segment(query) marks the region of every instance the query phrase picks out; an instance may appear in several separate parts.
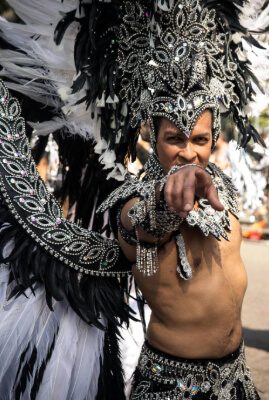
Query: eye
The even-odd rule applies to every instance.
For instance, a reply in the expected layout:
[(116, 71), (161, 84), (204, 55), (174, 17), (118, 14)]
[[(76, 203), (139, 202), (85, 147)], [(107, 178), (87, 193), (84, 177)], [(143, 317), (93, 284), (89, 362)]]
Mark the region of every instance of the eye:
[(167, 142), (170, 143), (183, 143), (184, 141), (184, 139), (177, 135), (170, 135), (172, 136), (168, 136), (166, 139)]
[(209, 142), (209, 138), (204, 136), (198, 136), (194, 138), (195, 143), (201, 144), (205, 144)]

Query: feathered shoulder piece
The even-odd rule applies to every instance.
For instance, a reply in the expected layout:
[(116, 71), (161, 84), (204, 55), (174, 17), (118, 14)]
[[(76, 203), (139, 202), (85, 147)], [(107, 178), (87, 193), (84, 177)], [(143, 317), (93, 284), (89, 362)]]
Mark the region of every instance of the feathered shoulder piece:
[[(16, 99), (11, 97), (4, 83), (0, 80), (0, 182), (1, 202), (0, 206), (1, 222), (0, 248), (2, 262), (11, 264), (13, 274), (19, 285), (16, 290), (23, 290), (32, 286), (37, 279), (44, 282), (47, 290), (48, 304), (51, 304), (51, 296), (59, 300), (66, 296), (76, 311), (86, 320), (100, 327), (98, 320), (101, 312), (115, 322), (117, 317), (126, 321), (128, 314), (128, 308), (124, 303), (119, 285), (119, 281), (129, 273), (128, 262), (123, 256), (117, 241), (103, 238), (100, 234), (89, 231), (63, 218), (60, 206), (52, 195), (48, 191), (38, 174), (30, 150), (28, 140), (25, 135), (25, 123), (22, 117), (19, 103)], [(100, 277), (108, 277), (111, 279), (107, 280)]]

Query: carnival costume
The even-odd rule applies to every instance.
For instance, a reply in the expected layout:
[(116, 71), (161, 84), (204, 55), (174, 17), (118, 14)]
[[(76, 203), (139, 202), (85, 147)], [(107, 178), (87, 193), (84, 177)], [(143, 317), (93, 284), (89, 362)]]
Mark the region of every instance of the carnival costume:
[[(155, 118), (168, 118), (188, 137), (203, 110), (210, 109), (213, 115), (213, 143), (217, 140), (220, 130), (220, 113), (232, 116), (239, 131), (240, 142), (243, 147), (251, 140), (263, 142), (247, 117), (244, 109), (253, 98), (259, 84), (252, 71), (248, 55), (250, 48), (262, 51), (262, 45), (254, 38), (255, 30), (251, 32), (240, 19), (250, 5), (242, 0), (181, 0), (124, 1), (74, 0), (40, 2), (36, 0), (9, 0), (10, 4), (25, 24), (8, 23), (1, 18), (0, 27), (3, 48), (0, 53), (4, 83), (0, 82), (0, 144), (1, 240), (0, 299), (1, 303), (0, 354), (5, 361), (0, 365), (0, 392), (3, 399), (124, 399), (123, 379), (118, 346), (118, 328), (134, 315), (127, 302), (131, 266), (123, 255), (116, 239), (118, 224), (124, 238), (137, 246), (137, 266), (147, 277), (158, 270), (157, 245), (149, 246), (138, 239), (137, 227), (142, 226), (159, 240), (167, 230), (175, 232), (179, 255), (178, 272), (182, 279), (192, 279), (192, 270), (186, 257), (184, 242), (180, 232), (181, 219), (168, 209), (162, 195), (167, 177), (158, 162), (155, 152), (156, 139), (154, 125)], [(65, 189), (71, 204), (78, 207), (74, 223), (64, 218), (59, 204), (38, 175), (27, 137), (30, 125), (42, 138), (33, 150), (36, 158), (46, 143), (45, 136), (53, 132), (64, 165)], [(225, 208), (223, 212), (214, 211), (205, 199), (199, 199), (199, 207), (188, 214), (186, 221), (190, 226), (198, 226), (203, 234), (226, 239), (230, 227), (228, 211), (237, 213), (236, 192), (230, 180), (211, 163), (208, 168)], [(139, 128), (143, 122), (150, 123), (153, 152), (140, 178), (130, 177), (125, 168), (126, 155), (134, 157)], [(141, 198), (129, 213), (133, 226), (133, 232), (126, 232), (120, 224), (119, 213), (123, 202), (133, 197)], [(254, 11), (261, 16), (258, 33), (266, 30), (268, 8), (260, 1)], [(20, 102), (9, 94), (9, 89), (16, 92)], [(182, 167), (176, 165), (168, 174), (174, 173)], [(72, 185), (72, 178), (79, 193), (78, 197)], [(28, 123), (22, 118), (20, 103)], [(162, 200), (156, 204), (156, 191)], [(63, 13), (62, 19), (58, 21), (59, 13)], [(55, 45), (51, 40), (54, 31)], [(112, 192), (124, 180), (124, 184)]]
[(246, 365), (243, 342), (238, 349), (231, 354), (220, 359), (185, 359), (172, 356), (159, 351), (145, 342), (141, 352), (137, 368), (135, 372), (133, 390), (131, 400), (144, 400), (153, 399), (166, 400), (190, 399), (204, 400), (225, 399), (258, 400), (259, 396), (251, 378), (251, 375)]

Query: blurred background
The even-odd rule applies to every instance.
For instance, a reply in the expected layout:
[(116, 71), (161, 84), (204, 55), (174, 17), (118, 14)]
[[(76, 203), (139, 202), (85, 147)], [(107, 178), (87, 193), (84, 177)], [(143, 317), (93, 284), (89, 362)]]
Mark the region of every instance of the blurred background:
[[(239, 192), (240, 198), (240, 218), (243, 234), (242, 255), (249, 275), (249, 285), (243, 308), (243, 320), (245, 341), (247, 348), (247, 359), (262, 400), (269, 400), (269, 313), (268, 309), (269, 297), (269, 163), (269, 81), (266, 81), (266, 94), (257, 96), (256, 101), (251, 106), (252, 123), (259, 131), (267, 145), (266, 149), (254, 143), (249, 144), (245, 152), (236, 145), (236, 133), (230, 120), (223, 120), (222, 133), (210, 160), (215, 163), (231, 177)], [(39, 158), (38, 167), (40, 174), (48, 186), (51, 192), (57, 192), (62, 183), (63, 169), (68, 167), (61, 164), (58, 153), (58, 146), (51, 135)], [(123, 344), (123, 354), (125, 354), (125, 367), (128, 381), (135, 365), (143, 338), (143, 333), (139, 324), (132, 323), (130, 332), (124, 332), (125, 340)], [(151, 150), (148, 141), (149, 130), (144, 126), (141, 130), (141, 137), (139, 141), (137, 151), (138, 157), (137, 161), (129, 166), (131, 171), (136, 172), (145, 162)], [(3, 17), (13, 22), (17, 19), (14, 13), (4, 0), (0, 0), (0, 13)], [(67, 197), (63, 205), (66, 215), (70, 214), (69, 206)], [(269, 45), (269, 35), (262, 37)]]

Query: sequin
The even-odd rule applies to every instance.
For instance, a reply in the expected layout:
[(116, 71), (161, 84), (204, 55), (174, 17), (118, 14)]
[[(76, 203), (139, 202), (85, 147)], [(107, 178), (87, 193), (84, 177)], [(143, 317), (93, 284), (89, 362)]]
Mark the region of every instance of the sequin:
[[(129, 400), (189, 400), (195, 399), (199, 400), (199, 394), (203, 399), (214, 400), (236, 400), (241, 398), (242, 393), (239, 387), (240, 385), (244, 393), (244, 400), (259, 400), (258, 394), (252, 381), (250, 373), (246, 366), (244, 350), (244, 345), (242, 344), (230, 361), (220, 360), (215, 360), (212, 362), (185, 360), (173, 360), (148, 347), (145, 342), (141, 353), (137, 368), (141, 378), (141, 382), (136, 381), (134, 390)], [(160, 367), (157, 373), (152, 367), (156, 365)], [(213, 370), (216, 377), (216, 379), (211, 378)]]
[[(126, 275), (130, 273), (126, 265), (118, 265), (120, 251), (119, 244), (112, 240), (106, 240), (99, 234), (80, 227), (62, 218), (61, 208), (56, 199), (51, 196), (37, 172), (26, 135), (24, 119), (20, 116), (21, 110), (18, 101), (10, 96), (4, 83), (0, 79), (0, 91), (2, 95), (0, 125), (0, 150), (2, 156), (0, 162), (0, 174), (8, 179), (1, 179), (0, 190), (12, 215), (27, 232), (34, 241), (66, 265), (83, 273), (95, 275), (109, 276)], [(89, 256), (94, 249), (95, 257)], [(104, 263), (101, 265), (102, 259)]]

